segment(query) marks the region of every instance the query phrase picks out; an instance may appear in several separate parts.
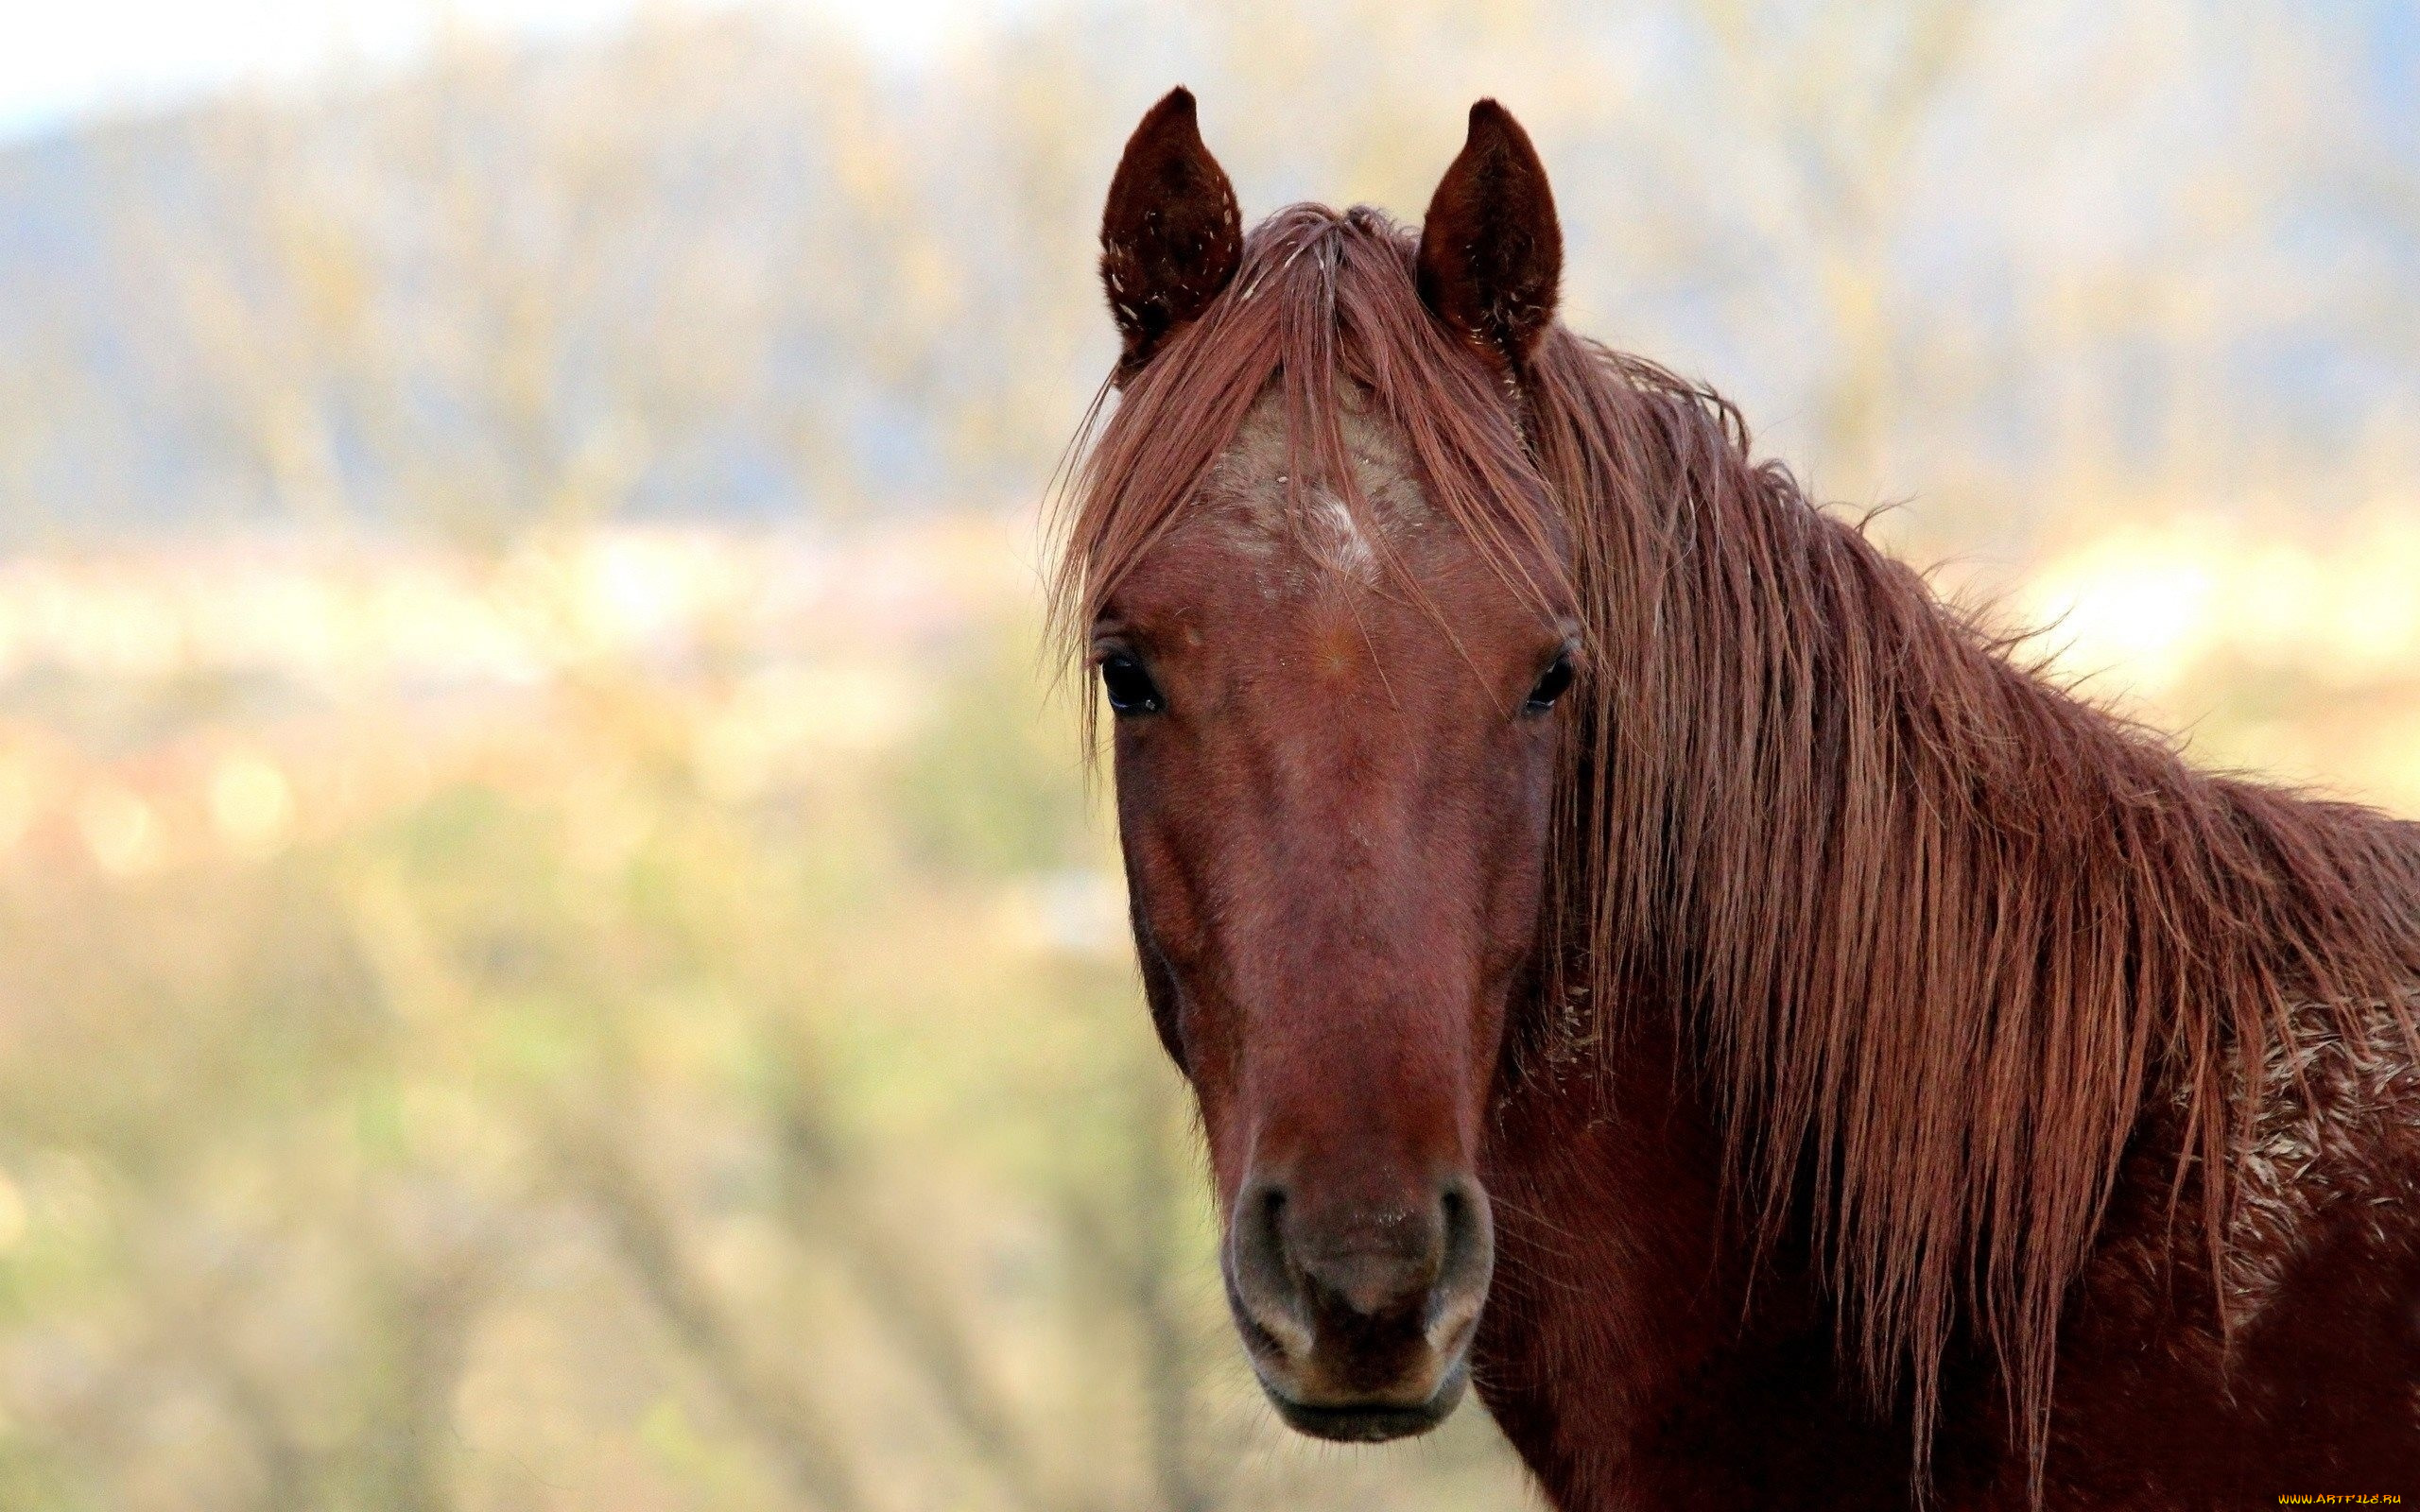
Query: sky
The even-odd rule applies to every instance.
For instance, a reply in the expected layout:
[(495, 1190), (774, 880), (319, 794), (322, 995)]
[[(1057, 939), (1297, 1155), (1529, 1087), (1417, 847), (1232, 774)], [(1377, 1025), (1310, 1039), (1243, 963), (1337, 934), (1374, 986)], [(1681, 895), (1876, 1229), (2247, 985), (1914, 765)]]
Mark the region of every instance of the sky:
[[(351, 69), (406, 64), (452, 29), (537, 40), (605, 32), (647, 9), (704, 9), (730, 0), (0, 0), (8, 41), (0, 49), (0, 139), (23, 139), (74, 122), (117, 112), (155, 109), (233, 86), (298, 84)], [(1016, 0), (775, 0), (842, 22), (879, 52), (907, 61), (926, 55)]]

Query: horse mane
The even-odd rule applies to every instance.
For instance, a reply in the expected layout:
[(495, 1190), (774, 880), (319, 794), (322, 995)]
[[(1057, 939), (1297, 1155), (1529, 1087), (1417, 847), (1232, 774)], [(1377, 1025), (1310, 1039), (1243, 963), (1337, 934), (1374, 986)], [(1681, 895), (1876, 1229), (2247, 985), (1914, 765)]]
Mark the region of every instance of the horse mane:
[(1755, 461), (1738, 411), (1713, 391), (1554, 326), (1525, 368), (1516, 407), (1419, 302), (1410, 237), (1374, 211), (1292, 207), (1253, 232), (1233, 285), (1130, 384), (1066, 494), (1052, 615), (1074, 643), (1131, 565), (1181, 519), (1188, 495), (1263, 389), (1283, 384), (1301, 481), (1318, 480), (1361, 511), (1341, 437), (1340, 373), (1401, 429), (1437, 507), (1530, 593), (1504, 543), (1524, 535), (1568, 562), (1586, 639), (1563, 765), (1541, 1013), (1571, 1022), (1579, 1042), (1611, 1041), (1624, 1014), (1653, 1004), (1677, 1015), (1730, 1154), (1730, 1189), (1762, 1244), (1798, 1215), (1839, 1307), (1841, 1353), (1878, 1404), (1911, 1400), (1919, 1471), (1927, 1458), (1945, 1351), (1962, 1329), (1994, 1357), (2039, 1489), (2061, 1306), (2092, 1248), (2128, 1146), (2155, 1106), (2178, 1117), (2170, 1215), (2189, 1186), (2214, 1263), (2227, 1240), (2231, 1160), (2260, 1107), (2269, 1055), (2315, 1012), (2357, 1044), (2388, 1021), (2413, 1043), (2409, 996), (2420, 979), (2420, 829), (2362, 808), (2190, 769), (2170, 742), (2077, 697), (1842, 521), (1810, 505), (1786, 468)]

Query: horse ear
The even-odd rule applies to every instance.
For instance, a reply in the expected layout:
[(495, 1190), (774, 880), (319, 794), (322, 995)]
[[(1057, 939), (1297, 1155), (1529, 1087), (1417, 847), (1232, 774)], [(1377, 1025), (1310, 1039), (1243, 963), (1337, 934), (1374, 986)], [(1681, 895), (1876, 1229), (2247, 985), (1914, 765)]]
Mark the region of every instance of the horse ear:
[(1118, 372), (1121, 380), (1140, 369), (1173, 328), (1199, 316), (1231, 280), (1241, 259), (1241, 229), (1234, 186), (1200, 138), (1194, 95), (1181, 86), (1164, 96), (1143, 118), (1130, 139), (1112, 183), (1103, 215), (1100, 271), (1109, 301), (1125, 345)]
[(1562, 235), (1546, 170), (1525, 130), (1495, 99), (1482, 99), (1471, 107), (1466, 142), (1434, 193), (1423, 229), (1417, 265), (1419, 290), (1431, 310), (1507, 375), (1516, 373), (1553, 320), (1562, 264)]

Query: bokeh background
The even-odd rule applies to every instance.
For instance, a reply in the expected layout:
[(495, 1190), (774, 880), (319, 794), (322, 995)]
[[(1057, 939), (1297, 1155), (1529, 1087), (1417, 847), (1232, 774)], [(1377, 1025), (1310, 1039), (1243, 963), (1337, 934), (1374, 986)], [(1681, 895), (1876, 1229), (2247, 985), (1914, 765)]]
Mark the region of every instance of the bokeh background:
[(2420, 11), (2408, 0), (2008, 0), (1337, 1), (912, 0), (880, 6), (95, 0), (10, 18), (0, 58), (0, 1508), (222, 1509), (1468, 1509), (1527, 1505), (1515, 1466), (1476, 1409), (1422, 1444), (1352, 1452), (1293, 1441), (1268, 1418), (1225, 1327), (1184, 1091), (1153, 1043), (1125, 954), (1112, 838), (1038, 641), (1039, 501), (1113, 350), (1090, 274), (1099, 197), (1132, 120), (1182, 79), (1253, 215), (1303, 197), (1420, 211), (1477, 94), (1503, 96), (1548, 157), (1567, 226), (1571, 320), (1722, 387), (1822, 496), (1858, 510), (1957, 594), (2037, 625), (2097, 694), (2185, 731), (2197, 754), (2420, 812)]

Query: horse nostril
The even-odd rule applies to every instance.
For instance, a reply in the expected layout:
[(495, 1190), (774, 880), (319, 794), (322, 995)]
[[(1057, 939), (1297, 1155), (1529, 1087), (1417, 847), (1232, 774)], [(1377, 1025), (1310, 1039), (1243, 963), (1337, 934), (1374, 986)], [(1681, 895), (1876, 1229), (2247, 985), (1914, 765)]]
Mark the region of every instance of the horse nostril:
[(1441, 1192), (1443, 1251), (1424, 1328), (1433, 1347), (1443, 1350), (1455, 1349), (1475, 1324), (1492, 1280), (1493, 1257), (1492, 1215), (1486, 1194), (1474, 1178), (1464, 1177), (1448, 1179)]
[(1465, 1274), (1474, 1267), (1487, 1267), (1492, 1252), (1492, 1225), (1486, 1197), (1476, 1182), (1464, 1177), (1446, 1182), (1440, 1198), (1444, 1252), (1440, 1276), (1441, 1288), (1471, 1279)]
[(1309, 1349), (1312, 1339), (1293, 1265), (1288, 1262), (1284, 1235), (1288, 1200), (1283, 1186), (1253, 1180), (1238, 1195), (1231, 1228), (1230, 1280), (1239, 1314), (1263, 1335), (1270, 1346), (1295, 1355)]

